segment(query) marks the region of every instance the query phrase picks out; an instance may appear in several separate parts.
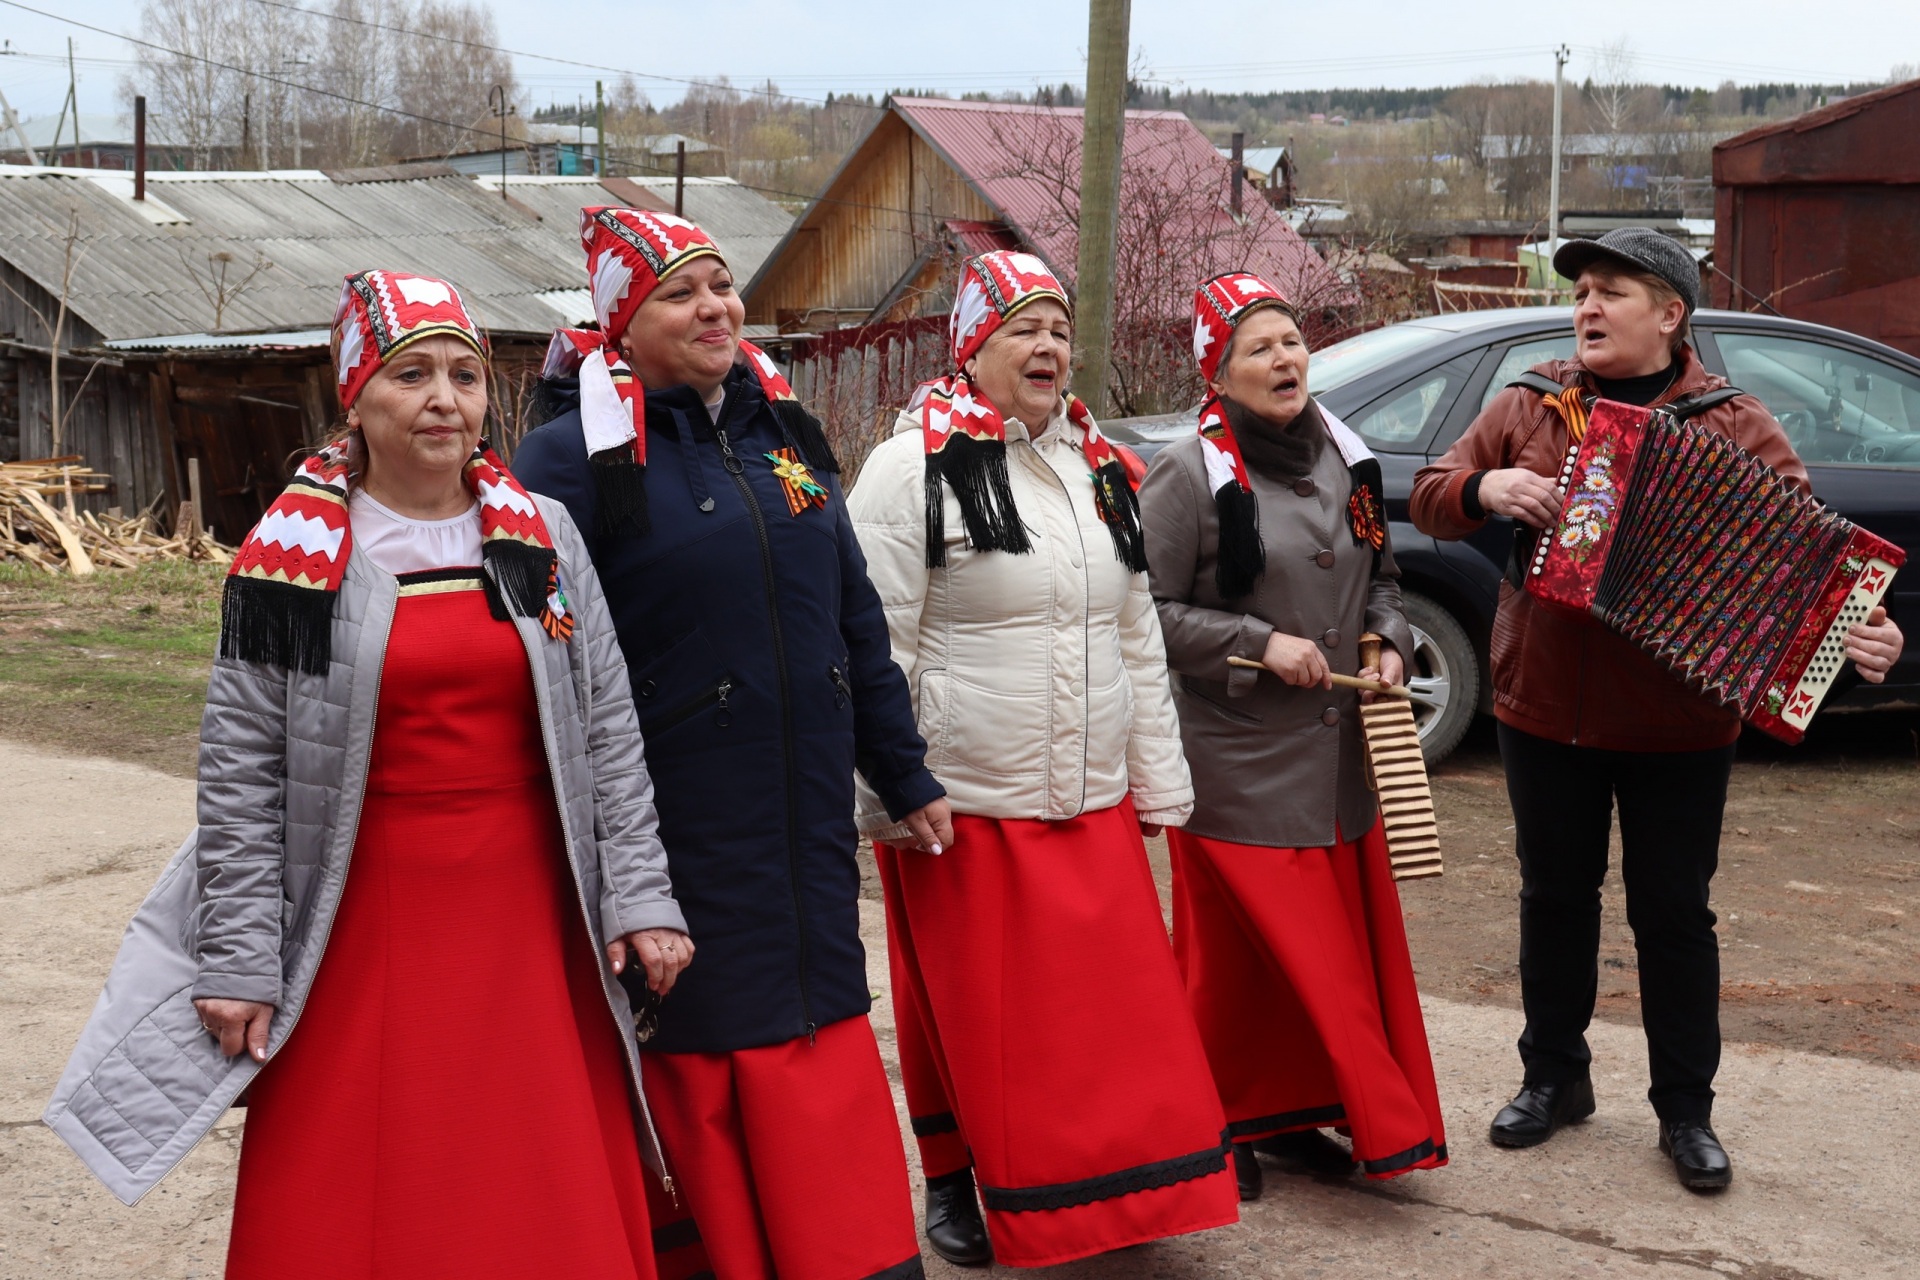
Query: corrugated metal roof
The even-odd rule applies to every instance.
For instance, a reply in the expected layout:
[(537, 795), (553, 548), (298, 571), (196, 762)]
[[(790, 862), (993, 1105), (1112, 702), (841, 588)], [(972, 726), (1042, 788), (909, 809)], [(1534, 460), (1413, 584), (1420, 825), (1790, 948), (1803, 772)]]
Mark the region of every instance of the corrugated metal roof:
[[(683, 205), (686, 215), (716, 240), (738, 281), (750, 281), (785, 234), (793, 218), (784, 209), (729, 177), (687, 177)], [(540, 217), (543, 231), (564, 247), (569, 260), (584, 263), (578, 235), (578, 210), (595, 205), (627, 203), (631, 198), (610, 190), (591, 176), (509, 177), (508, 196)], [(631, 184), (654, 197), (660, 209), (672, 209), (674, 179), (648, 176), (611, 179), (617, 185)], [(495, 174), (477, 176), (474, 181), (496, 200), (501, 179)]]
[[(1228, 207), (1230, 165), (1184, 114), (1172, 111), (1126, 111), (1119, 235), (1122, 245), (1171, 242), (1197, 258), (1187, 266), (1194, 283), (1227, 270), (1250, 270), (1265, 276), (1293, 297), (1337, 302), (1347, 300), (1350, 291), (1285, 221), (1259, 199), (1246, 202), (1243, 222), (1236, 223)], [(1077, 200), (1062, 193), (1078, 193), (1084, 112), (1078, 109), (895, 96), (891, 106), (974, 186), (1063, 278), (1071, 281), (1077, 265)], [(1213, 185), (1217, 199), (1168, 201), (1152, 188), (1169, 182), (1184, 190)], [(1192, 294), (1186, 292), (1168, 304), (1172, 313), (1184, 314)]]
[(249, 334), (220, 334), (194, 333), (145, 338), (112, 340), (104, 344), (108, 349), (141, 351), (233, 349), (256, 350), (294, 350), (329, 346), (331, 329), (320, 328)]
[[(585, 318), (577, 303), (586, 283), (578, 232), (578, 208), (615, 201), (592, 179), (523, 179), (509, 183), (509, 200), (470, 178), (440, 174), (383, 181), (334, 182), (321, 172), (148, 174), (150, 200), (185, 221), (159, 222), (131, 197), (130, 175), (105, 171), (0, 166), (0, 258), (58, 297), (70, 220), (78, 216), (78, 253), (69, 290), (70, 310), (107, 341), (154, 340), (156, 335), (227, 336), (324, 328), (331, 323), (344, 275), (377, 266), (447, 278), (460, 288), (479, 323), (498, 334), (536, 336)], [(714, 234), (737, 272), (747, 278), (786, 229), (788, 214), (728, 179), (689, 178), (687, 212)]]

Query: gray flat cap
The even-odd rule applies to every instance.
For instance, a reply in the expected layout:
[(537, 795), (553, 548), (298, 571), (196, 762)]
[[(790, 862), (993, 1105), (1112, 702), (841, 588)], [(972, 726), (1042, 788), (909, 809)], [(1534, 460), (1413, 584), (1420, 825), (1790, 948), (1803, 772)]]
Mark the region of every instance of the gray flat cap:
[(1559, 275), (1571, 280), (1596, 263), (1609, 260), (1637, 271), (1650, 273), (1671, 285), (1685, 304), (1689, 315), (1701, 305), (1699, 266), (1689, 251), (1672, 238), (1645, 226), (1613, 229), (1597, 239), (1573, 240), (1563, 244), (1553, 256), (1553, 267)]

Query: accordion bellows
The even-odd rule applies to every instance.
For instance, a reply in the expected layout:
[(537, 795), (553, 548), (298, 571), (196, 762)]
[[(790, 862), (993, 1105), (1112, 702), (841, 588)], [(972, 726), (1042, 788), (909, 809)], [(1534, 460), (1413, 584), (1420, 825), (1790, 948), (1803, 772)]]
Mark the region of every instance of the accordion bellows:
[(1557, 524), (1539, 538), (1526, 574), (1526, 589), (1546, 605), (1592, 614), (1646, 652), (1699, 694), (1736, 711), (1752, 726), (1787, 742), (1797, 742), (1844, 664), (1845, 632), (1880, 603), (1905, 552), (1824, 507), (1726, 437), (1661, 412), (1601, 400), (1593, 408), (1584, 436), (1569, 449), (1558, 481), (1566, 495)]

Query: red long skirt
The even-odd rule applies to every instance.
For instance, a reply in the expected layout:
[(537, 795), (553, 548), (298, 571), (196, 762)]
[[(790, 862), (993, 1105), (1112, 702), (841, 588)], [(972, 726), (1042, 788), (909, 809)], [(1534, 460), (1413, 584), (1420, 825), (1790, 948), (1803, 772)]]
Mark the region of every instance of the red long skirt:
[(1058, 823), (955, 816), (955, 845), (938, 858), (911, 848), (875, 846), (886, 897), (894, 1002), (904, 1085), (925, 1173), (932, 1178), (974, 1164), (996, 1259), (1007, 1266), (1047, 1265), (1237, 1221), (1238, 1201), (1222, 1144), (1224, 1120), (1184, 998), (1136, 819), (1130, 807), (1116, 807)]
[(368, 790), (343, 896), (309, 997), (291, 1037), (251, 1085), (226, 1275), (265, 1280), (522, 1276), (646, 1280), (655, 1277), (644, 1183), (623, 1049), (565, 858), (525, 653), (514, 627), (493, 620), (478, 589), (401, 596), (384, 667)]
[(646, 1053), (644, 1069), (647, 1093), (682, 1203), (682, 1215), (655, 1231), (664, 1280), (679, 1280), (706, 1271), (720, 1280), (901, 1280), (922, 1275), (905, 1158), (887, 1078), (870, 1022), (863, 1014), (819, 1029), (816, 1037), (726, 1053)]
[(1235, 1140), (1316, 1127), (1337, 1127), (1349, 1133), (1364, 1174), (1377, 1179), (1447, 1163), (1446, 1145), (1433, 1070), (1396, 888), (1391, 878), (1383, 829), (1377, 821), (1365, 837), (1326, 848), (1274, 848), (1242, 845), (1171, 831), (1175, 952)]

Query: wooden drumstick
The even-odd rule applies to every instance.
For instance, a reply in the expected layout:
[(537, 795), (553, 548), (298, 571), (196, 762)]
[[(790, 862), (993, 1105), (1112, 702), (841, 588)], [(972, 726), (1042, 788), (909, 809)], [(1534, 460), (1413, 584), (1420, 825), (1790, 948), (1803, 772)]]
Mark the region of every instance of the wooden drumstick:
[[(1398, 697), (1427, 707), (1438, 707), (1433, 701), (1403, 686), (1330, 672), (1329, 678), (1335, 686)], [(1230, 655), (1227, 660), (1230, 666), (1261, 670), (1268, 670), (1262, 662)]]

